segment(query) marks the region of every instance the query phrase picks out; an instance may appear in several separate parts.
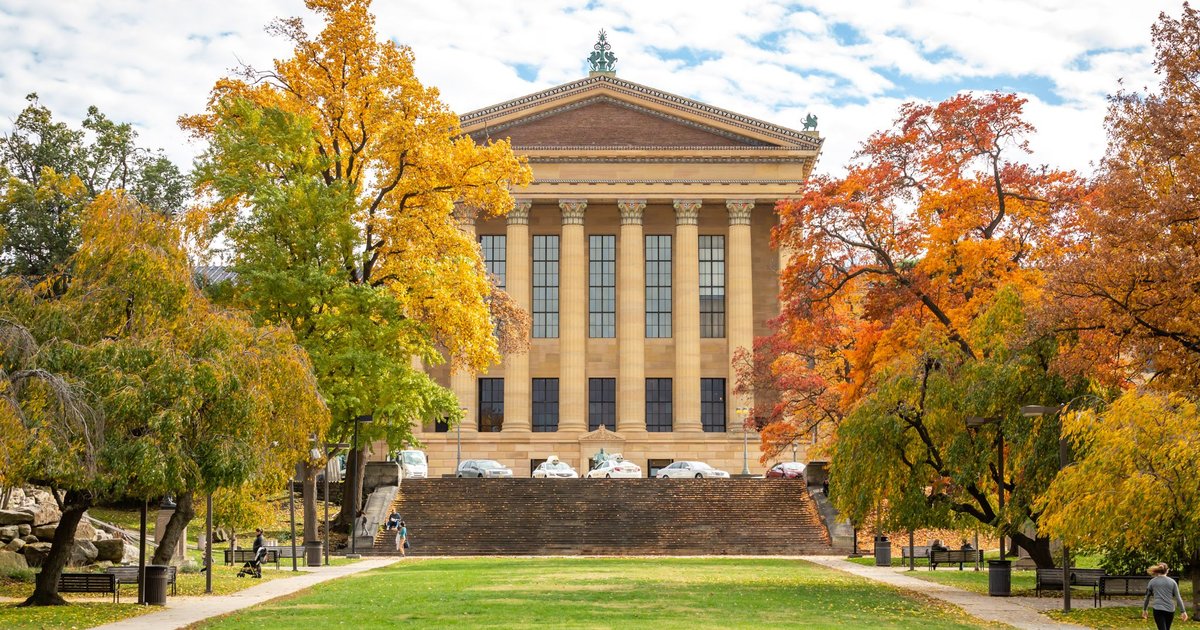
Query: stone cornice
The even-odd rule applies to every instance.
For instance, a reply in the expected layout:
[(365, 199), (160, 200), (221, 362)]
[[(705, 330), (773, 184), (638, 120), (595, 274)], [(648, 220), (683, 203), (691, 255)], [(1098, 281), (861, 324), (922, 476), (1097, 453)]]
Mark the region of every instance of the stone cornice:
[(468, 133), (485, 130), (493, 120), (496, 125), (506, 124), (503, 118), (513, 117), (521, 112), (577, 98), (581, 93), (593, 90), (605, 90), (628, 97), (634, 102), (650, 103), (688, 116), (707, 120), (731, 132), (738, 130), (796, 147), (819, 152), (823, 140), (814, 132), (797, 131), (693, 100), (614, 77), (592, 76), (461, 115), (460, 120), (464, 131)]
[(472, 206), (456, 202), (454, 210), (454, 217), (460, 228), (466, 228), (474, 225), (478, 214), (478, 209)]

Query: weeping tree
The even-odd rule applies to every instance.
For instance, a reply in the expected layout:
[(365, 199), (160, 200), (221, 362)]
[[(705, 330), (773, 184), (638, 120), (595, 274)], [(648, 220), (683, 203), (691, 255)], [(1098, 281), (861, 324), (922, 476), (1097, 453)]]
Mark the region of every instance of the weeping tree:
[[(303, 357), (285, 331), (254, 327), (244, 317), (213, 311), (196, 289), (178, 231), (164, 216), (121, 194), (105, 193), (86, 207), (81, 218), (80, 247), (56, 274), (36, 286), (14, 276), (0, 279), (0, 304), (3, 407), (5, 482), (47, 485), (60, 500), (64, 514), (28, 605), (63, 604), (56, 585), (72, 548), (76, 526), (83, 513), (97, 501), (130, 498), (147, 499), (199, 489), (236, 486), (261, 467), (255, 449), (270, 432), (323, 431), (322, 407), (294, 419), (291, 405), (316, 401)], [(229, 420), (232, 410), (249, 413), (243, 422), (218, 424), (217, 419)], [(297, 446), (278, 457), (296, 463)]]

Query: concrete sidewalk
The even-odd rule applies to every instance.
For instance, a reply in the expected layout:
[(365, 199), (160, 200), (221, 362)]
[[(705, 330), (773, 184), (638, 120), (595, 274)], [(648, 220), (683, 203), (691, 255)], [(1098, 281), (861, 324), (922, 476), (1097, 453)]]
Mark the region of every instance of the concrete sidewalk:
[(272, 580), (229, 595), (171, 597), (164, 608), (158, 611), (97, 627), (93, 630), (157, 630), (183, 628), (200, 621), (229, 613), (287, 595), (324, 582), (396, 563), (400, 558), (381, 557), (365, 559), (352, 564), (301, 570), (304, 572), (295, 577)]
[(973, 616), (983, 620), (1003, 623), (1024, 630), (1035, 630), (1080, 629), (1086, 627), (1056, 621), (1013, 598), (991, 597), (942, 584), (910, 576), (889, 567), (863, 566), (834, 556), (805, 556), (804, 560), (817, 564), (906, 590), (917, 592), (956, 606)]

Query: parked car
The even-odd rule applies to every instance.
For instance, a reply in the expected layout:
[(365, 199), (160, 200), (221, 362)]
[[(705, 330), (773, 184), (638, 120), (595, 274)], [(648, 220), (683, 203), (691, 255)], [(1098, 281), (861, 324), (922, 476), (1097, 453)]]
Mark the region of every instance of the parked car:
[(641, 478), (642, 472), (640, 466), (626, 460), (613, 458), (602, 463), (597, 467), (588, 471), (585, 476), (587, 478)]
[(468, 477), (485, 478), (483, 477), (492, 478), (513, 477), (511, 469), (494, 460), (466, 460), (461, 462), (456, 472), (456, 477), (461, 478)]
[(535, 478), (579, 478), (578, 473), (568, 464), (562, 461), (555, 456), (550, 456), (546, 461), (542, 463), (533, 471), (532, 476)]
[(663, 479), (668, 478), (729, 478), (729, 472), (718, 470), (703, 462), (691, 461), (677, 461), (661, 469), (658, 473), (657, 478)]
[(765, 475), (766, 478), (801, 479), (805, 479), (805, 465), (797, 462), (782, 462), (769, 469)]
[(428, 465), (426, 456), (424, 452), (419, 450), (403, 450), (395, 455), (394, 460), (401, 466), (403, 479), (424, 479), (428, 477)]

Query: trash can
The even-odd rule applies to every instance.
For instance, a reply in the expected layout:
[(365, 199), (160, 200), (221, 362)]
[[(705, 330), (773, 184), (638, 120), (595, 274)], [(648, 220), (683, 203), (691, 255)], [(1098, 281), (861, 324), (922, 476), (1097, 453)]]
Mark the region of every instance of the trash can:
[(304, 545), (306, 565), (310, 567), (318, 567), (322, 566), (322, 558), (323, 546), (321, 541), (306, 541)]
[(145, 577), (144, 594), (146, 604), (155, 605), (166, 605), (168, 577), (170, 567), (166, 565), (145, 565)]
[(891, 566), (891, 543), (887, 536), (876, 536), (874, 540), (875, 550), (875, 565), (881, 567)]
[(988, 560), (988, 566), (989, 576), (988, 580), (989, 588), (989, 596), (998, 597), (1007, 597), (1011, 595), (1011, 561), (1007, 560)]

